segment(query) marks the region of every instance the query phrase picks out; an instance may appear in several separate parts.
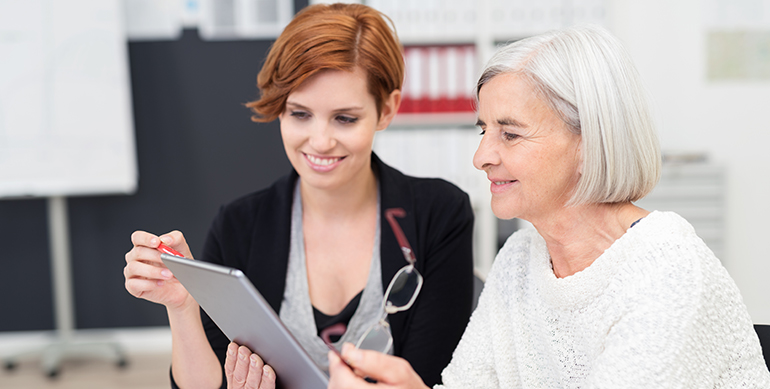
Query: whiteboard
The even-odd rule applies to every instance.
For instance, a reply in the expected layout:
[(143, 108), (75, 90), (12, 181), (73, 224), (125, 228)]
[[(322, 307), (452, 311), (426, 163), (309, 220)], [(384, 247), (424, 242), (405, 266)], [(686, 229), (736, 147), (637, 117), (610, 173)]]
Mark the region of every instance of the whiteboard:
[(122, 4), (121, 0), (0, 0), (0, 197), (35, 196), (44, 197), (53, 196), (131, 193), (136, 190), (138, 176), (131, 104), (126, 41), (123, 25)]

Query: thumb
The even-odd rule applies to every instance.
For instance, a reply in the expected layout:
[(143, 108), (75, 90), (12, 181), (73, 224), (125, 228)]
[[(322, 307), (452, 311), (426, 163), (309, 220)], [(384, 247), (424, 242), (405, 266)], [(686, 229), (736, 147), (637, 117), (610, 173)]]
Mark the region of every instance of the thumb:
[(343, 346), (342, 357), (354, 370), (357, 375), (363, 377), (368, 377), (375, 380), (380, 383), (398, 385), (413, 384), (424, 388), (424, 384), (408, 362), (401, 358), (370, 350), (363, 350), (355, 348), (352, 344), (346, 344)]
[(359, 387), (369, 385), (360, 377), (354, 374), (354, 373), (349, 367), (335, 352), (330, 351), (328, 352), (329, 366), (329, 371), (330, 375), (329, 384), (327, 389), (339, 389)]

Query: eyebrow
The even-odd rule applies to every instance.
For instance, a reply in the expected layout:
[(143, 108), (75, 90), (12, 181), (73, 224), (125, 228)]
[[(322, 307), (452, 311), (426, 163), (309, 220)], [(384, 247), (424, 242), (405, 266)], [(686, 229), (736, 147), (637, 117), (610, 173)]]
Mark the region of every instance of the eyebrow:
[[(525, 128), (529, 127), (525, 124), (512, 118), (504, 118), (496, 120), (496, 123), (501, 126), (508, 126), (521, 128)], [(476, 123), (476, 126), (485, 126), (486, 124), (485, 122), (480, 119), (478, 119)]]
[[(365, 109), (362, 107), (355, 106), (351, 107), (347, 107), (334, 110), (334, 112), (342, 112), (359, 111)], [(301, 109), (311, 111), (311, 109), (301, 104), (294, 102), (290, 101), (286, 101), (286, 106), (292, 106)]]

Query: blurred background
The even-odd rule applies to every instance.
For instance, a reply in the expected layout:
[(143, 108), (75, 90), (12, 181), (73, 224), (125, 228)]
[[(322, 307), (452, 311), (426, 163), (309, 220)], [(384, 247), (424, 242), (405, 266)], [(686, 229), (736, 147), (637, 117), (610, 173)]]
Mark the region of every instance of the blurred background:
[[(175, 229), (183, 230), (194, 253), (200, 252), (208, 226), (221, 204), (267, 185), (289, 171), (276, 123), (254, 124), (244, 103), (257, 98), (256, 75), (274, 38), (307, 0), (0, 0), (0, 248), (0, 358), (18, 371), (0, 372), (0, 387), (34, 387), (16, 380), (25, 371), (54, 376), (67, 367), (39, 353), (53, 348), (62, 354), (92, 344), (112, 363), (128, 361), (129, 371), (156, 357), (159, 374), (141, 373), (166, 386), (170, 337), (164, 308), (130, 296), (123, 287), (124, 254), (131, 248), (130, 233), (138, 228), (160, 234)], [(770, 96), (770, 0), (651, 0), (643, 2), (628, 0), (361, 0), (390, 16), (405, 47), (406, 73), (403, 107), (392, 127), (376, 136), (375, 150), (386, 162), (412, 175), (444, 177), (470, 193), (476, 215), (476, 274), (483, 280), (502, 241), (522, 224), (517, 221), (498, 221), (490, 212), (487, 178), (470, 165), (479, 139), (471, 93), (478, 73), (498, 45), (555, 28), (590, 22), (606, 27), (623, 41), (636, 63), (653, 103), (664, 155), (664, 175), (658, 188), (639, 204), (645, 208), (677, 211), (692, 223), (735, 280), (755, 323), (770, 323), (770, 258), (765, 247), (770, 217), (770, 125), (766, 117)], [(101, 356), (84, 363), (106, 371)], [(151, 387), (147, 382), (124, 379), (141, 387)]]

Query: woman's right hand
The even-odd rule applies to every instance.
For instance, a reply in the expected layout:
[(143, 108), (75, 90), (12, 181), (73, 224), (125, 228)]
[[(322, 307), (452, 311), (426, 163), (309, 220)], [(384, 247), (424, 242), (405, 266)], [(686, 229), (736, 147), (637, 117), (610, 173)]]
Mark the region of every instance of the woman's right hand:
[(193, 258), (182, 232), (174, 231), (158, 236), (142, 231), (135, 231), (130, 238), (134, 246), (125, 256), (127, 264), (124, 269), (125, 285), (128, 292), (133, 296), (163, 305), (170, 309), (179, 309), (195, 303), (187, 291), (166, 267), (160, 258), (161, 253), (157, 248), (161, 242), (175, 249), (188, 258)]
[[(378, 387), (393, 389), (429, 389), (405, 359), (369, 350), (356, 349), (351, 343), (345, 343), (341, 353), (343, 360), (332, 351), (328, 352), (330, 378), (328, 389), (362, 389)], [(377, 380), (376, 385), (366, 381), (361, 377), (367, 377)]]

